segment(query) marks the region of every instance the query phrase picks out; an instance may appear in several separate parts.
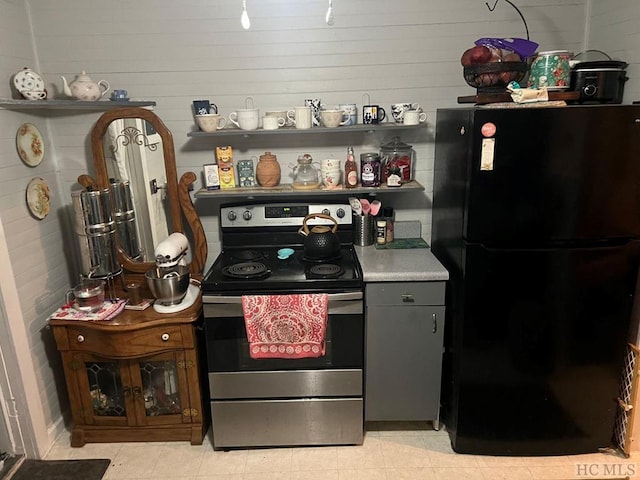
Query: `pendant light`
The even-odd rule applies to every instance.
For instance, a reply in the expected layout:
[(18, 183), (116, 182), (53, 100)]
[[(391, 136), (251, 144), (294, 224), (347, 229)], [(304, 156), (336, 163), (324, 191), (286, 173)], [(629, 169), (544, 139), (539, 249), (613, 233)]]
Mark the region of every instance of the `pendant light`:
[(329, 4), (325, 20), (327, 25), (331, 26), (334, 24), (333, 5), (333, 0), (328, 0)]
[(241, 20), (241, 24), (243, 28), (243, 29), (248, 30), (250, 27), (250, 20), (247, 12), (246, 1), (247, 0), (243, 0), (242, 5), (243, 11), (242, 9)]

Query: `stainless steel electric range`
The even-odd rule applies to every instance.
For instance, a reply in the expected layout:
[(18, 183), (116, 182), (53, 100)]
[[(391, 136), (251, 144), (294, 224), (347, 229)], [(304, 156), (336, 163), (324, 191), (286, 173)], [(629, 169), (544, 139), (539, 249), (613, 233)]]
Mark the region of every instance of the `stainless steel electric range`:
[[(213, 425), (213, 445), (215, 449), (241, 447), (360, 444), (363, 439), (363, 360), (364, 320), (362, 272), (352, 245), (352, 212), (349, 204), (248, 203), (222, 206), (220, 210), (222, 250), (202, 282), (209, 391)], [(255, 359), (250, 357), (241, 301), (243, 295), (277, 295), (295, 293), (328, 293), (328, 320), (325, 337), (326, 353), (318, 358), (286, 359)], [(305, 254), (303, 236), (298, 233), (305, 217), (312, 213), (325, 213), (338, 223), (337, 234), (340, 238), (340, 252), (326, 259), (310, 259)], [(321, 218), (308, 221), (309, 226), (328, 223)], [(277, 253), (284, 247), (294, 251), (288, 256)]]

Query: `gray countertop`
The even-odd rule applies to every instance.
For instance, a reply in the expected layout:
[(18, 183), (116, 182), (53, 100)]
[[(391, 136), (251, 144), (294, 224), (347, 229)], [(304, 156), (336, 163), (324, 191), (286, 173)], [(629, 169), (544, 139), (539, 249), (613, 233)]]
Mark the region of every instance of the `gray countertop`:
[(401, 249), (376, 249), (374, 245), (365, 247), (355, 246), (355, 250), (361, 265), (365, 282), (387, 282), (410, 281), (446, 281), (449, 277), (448, 272), (439, 262), (428, 248)]

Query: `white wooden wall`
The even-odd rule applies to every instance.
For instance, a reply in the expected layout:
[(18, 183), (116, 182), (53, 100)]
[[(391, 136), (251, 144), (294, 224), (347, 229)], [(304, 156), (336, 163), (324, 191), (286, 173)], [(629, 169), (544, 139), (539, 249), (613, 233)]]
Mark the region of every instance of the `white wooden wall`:
[[(463, 82), (459, 57), (477, 38), (487, 36), (525, 36), (524, 26), (514, 9), (501, 0), (492, 14), (481, 0), (334, 0), (335, 26), (325, 25), (326, 0), (247, 0), (252, 26), (248, 32), (240, 28), (241, 0), (57, 0), (0, 0), (0, 73), (6, 78), (27, 64), (45, 76), (49, 93), (60, 97), (62, 74), (70, 80), (83, 69), (95, 80), (106, 79), (115, 88), (126, 88), (134, 99), (156, 100), (156, 111), (174, 134), (179, 171), (201, 172), (203, 164), (213, 160), (214, 139), (188, 139), (187, 132), (195, 128), (190, 104), (193, 99), (211, 99), (225, 116), (243, 106), (246, 95), (262, 110), (300, 105), (305, 98), (319, 98), (326, 104), (354, 102), (361, 108), (365, 91), (373, 102), (388, 108), (392, 102), (418, 101), (429, 115), (429, 128), (419, 134), (403, 134), (402, 140), (414, 145), (418, 158), (416, 178), (426, 187), (426, 192), (382, 199), (398, 210), (398, 219), (421, 219), (425, 238), (430, 239), (430, 204), (432, 181), (434, 119), (437, 107), (455, 106), (457, 97), (475, 92)], [(66, 257), (71, 250), (68, 211), (77, 175), (93, 171), (87, 135), (99, 114), (63, 111), (32, 113), (0, 111), (0, 184), (0, 214), (8, 241), (37, 378), (47, 427), (52, 431), (60, 428), (61, 409), (67, 408), (53, 346), (43, 340), (42, 328), (69, 283), (74, 260)], [(565, 49), (577, 52), (585, 48), (590, 0), (515, 0), (529, 24), (531, 39), (540, 43), (540, 50)], [(283, 182), (292, 181), (285, 173), (300, 153), (310, 153), (317, 161), (328, 156), (344, 157), (347, 145), (354, 144), (357, 153), (378, 150), (379, 144), (390, 139), (368, 134), (338, 134), (330, 136), (266, 137), (232, 140), (237, 159), (258, 156), (268, 150), (276, 154), (283, 168)], [(42, 165), (33, 170), (21, 164), (12, 145), (16, 127), (27, 120), (45, 131), (47, 154)], [(29, 218), (23, 200), (25, 184), (34, 173), (46, 178), (54, 190), (53, 213), (41, 223)], [(217, 202), (197, 201), (210, 245), (209, 265), (218, 252)], [(600, 7), (593, 7), (592, 36), (613, 23), (594, 21)], [(626, 6), (626, 17), (636, 9), (636, 0), (617, 0), (603, 3)], [(637, 35), (619, 46), (612, 37), (610, 49), (637, 47)], [(0, 84), (0, 98), (9, 96), (8, 83)]]
[(629, 78), (625, 86), (623, 102), (628, 103), (635, 101), (640, 101), (640, 2), (628, 0), (609, 0), (605, 2), (596, 0), (591, 0), (591, 11), (587, 41), (588, 48), (602, 50), (609, 54), (613, 59), (626, 61), (629, 65), (626, 71)]

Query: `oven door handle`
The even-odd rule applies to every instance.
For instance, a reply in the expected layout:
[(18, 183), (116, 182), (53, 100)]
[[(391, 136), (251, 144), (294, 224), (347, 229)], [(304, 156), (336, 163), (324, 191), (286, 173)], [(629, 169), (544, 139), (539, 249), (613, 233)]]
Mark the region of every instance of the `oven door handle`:
[[(202, 303), (219, 304), (240, 304), (242, 300), (242, 296), (240, 295), (235, 296), (215, 295), (208, 295), (202, 295)], [(329, 294), (329, 302), (342, 301), (358, 300), (363, 298), (363, 294), (360, 290), (355, 292), (351, 292), (333, 293)]]

